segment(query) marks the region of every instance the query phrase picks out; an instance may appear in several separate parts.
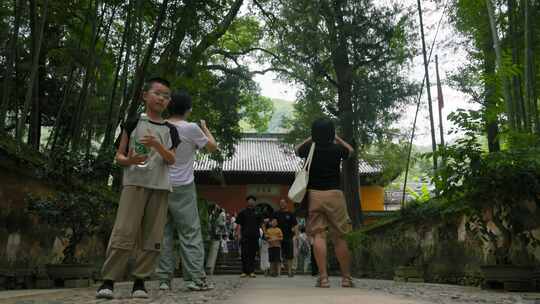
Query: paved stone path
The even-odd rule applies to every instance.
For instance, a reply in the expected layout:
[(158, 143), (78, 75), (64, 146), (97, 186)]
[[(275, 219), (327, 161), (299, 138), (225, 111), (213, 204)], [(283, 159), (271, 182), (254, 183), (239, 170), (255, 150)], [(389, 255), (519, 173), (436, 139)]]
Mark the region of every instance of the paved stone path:
[(250, 304), (254, 303), (261, 304), (291, 303), (298, 304), (335, 304), (339, 303), (380, 304), (519, 304), (540, 304), (540, 294), (529, 294), (507, 293), (481, 290), (477, 288), (448, 285), (413, 283), (406, 283), (382, 280), (375, 280), (355, 279), (356, 288), (350, 289), (340, 288), (340, 278), (331, 278), (331, 284), (332, 288), (328, 289), (313, 288), (314, 280), (310, 277), (296, 277), (291, 279), (284, 277), (280, 279), (268, 278), (259, 278), (246, 282), (242, 287), (243, 291), (237, 293), (233, 299), (228, 300), (223, 304)]
[(350, 289), (339, 288), (339, 278), (331, 278), (332, 288), (328, 289), (313, 288), (314, 279), (307, 276), (272, 278), (260, 277), (253, 279), (241, 279), (237, 276), (217, 276), (212, 279), (216, 284), (216, 289), (205, 292), (187, 292), (180, 279), (173, 280), (173, 291), (165, 292), (159, 291), (157, 281), (147, 282), (147, 288), (150, 292), (150, 299), (130, 299), (131, 283), (122, 283), (115, 286), (116, 299), (112, 300), (95, 300), (95, 288), (43, 290), (0, 291), (0, 304), (76, 304), (99, 303), (116, 304), (120, 303), (141, 304), (170, 304), (174, 303), (199, 304), (278, 304), (292, 303), (297, 304), (324, 304), (328, 303), (337, 304), (345, 303), (378, 304), (540, 304), (540, 294), (527, 294), (486, 291), (476, 288), (447, 285), (412, 283), (404, 283), (380, 280), (355, 280), (356, 288)]
[(130, 295), (132, 286), (132, 283), (123, 283), (115, 284), (115, 300), (95, 299), (97, 285), (91, 288), (66, 289), (46, 290), (32, 290), (0, 291), (0, 304), (84, 304), (97, 303), (118, 304), (122, 303), (137, 304), (171, 304), (175, 303), (204, 304), (208, 304), (219, 303), (233, 295), (243, 283), (241, 279), (237, 276), (217, 276), (212, 279), (216, 286), (214, 290), (203, 292), (190, 292), (185, 289), (182, 279), (175, 279), (172, 283), (172, 290), (165, 292), (159, 290), (157, 281), (152, 281), (146, 282), (146, 287), (150, 295), (150, 299), (132, 299)]

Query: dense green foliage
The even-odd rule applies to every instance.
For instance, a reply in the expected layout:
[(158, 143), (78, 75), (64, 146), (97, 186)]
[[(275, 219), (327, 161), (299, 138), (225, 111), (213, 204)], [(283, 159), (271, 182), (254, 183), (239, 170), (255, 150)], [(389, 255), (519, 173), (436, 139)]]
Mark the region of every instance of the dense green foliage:
[[(492, 243), (497, 259), (497, 263), (512, 263), (510, 250), (513, 242), (520, 242), (524, 248), (539, 241), (532, 235), (531, 231), (540, 225), (540, 149), (539, 138), (534, 135), (522, 136), (510, 140), (512, 148), (490, 153), (483, 150), (477, 139), (479, 135), (477, 128), (481, 123), (474, 119), (475, 115), (460, 112), (452, 115), (452, 119), (467, 131), (465, 136), (454, 144), (445, 148), (440, 153), (446, 156), (446, 165), (438, 171), (433, 180), (440, 194), (441, 199), (455, 206), (466, 206), (473, 223), (469, 228), (477, 233), (487, 241)], [(496, 231), (489, 225), (495, 225)]]
[[(451, 204), (466, 206), (474, 223), (469, 228), (491, 243), (497, 258), (497, 263), (512, 263), (510, 248), (517, 242), (524, 248), (538, 242), (529, 231), (539, 226), (540, 188), (540, 129), (538, 99), (540, 75), (537, 68), (540, 62), (535, 54), (540, 50), (540, 33), (536, 24), (540, 10), (539, 2), (526, 0), (488, 1), (457, 1), (452, 1), (451, 10), (452, 22), (458, 32), (465, 36), (464, 44), (474, 46), (467, 48), (470, 61), (451, 77), (454, 86), (469, 95), (471, 101), (482, 105), (479, 111), (459, 110), (448, 117), (459, 127), (453, 131), (463, 135), (453, 144), (439, 151), (440, 155), (446, 158), (445, 165), (436, 173), (433, 179), (441, 198)], [(488, 140), (488, 151), (481, 145), (484, 135)]]
[(220, 157), (233, 153), (233, 145), (240, 135), (239, 121), (245, 121), (257, 130), (265, 130), (272, 113), (271, 101), (259, 95), (259, 88), (252, 79), (253, 73), (240, 63), (259, 47), (262, 30), (257, 19), (250, 13), (240, 15), (240, 7), (247, 2), (239, 0), (195, 1), (170, 0), (158, 1), (133, 0), (129, 1), (95, 0), (60, 1), (40, 0), (24, 1), (3, 1), (0, 7), (0, 40), (7, 42), (0, 50), (0, 131), (16, 138), (19, 146), (26, 143), (34, 150), (51, 155), (49, 165), (64, 170), (81, 163), (93, 168), (92, 177), (105, 183), (111, 171), (113, 144), (120, 123), (142, 111), (141, 92), (144, 79), (158, 75), (168, 78), (176, 89), (185, 89), (194, 97), (194, 122), (204, 118), (222, 145)]

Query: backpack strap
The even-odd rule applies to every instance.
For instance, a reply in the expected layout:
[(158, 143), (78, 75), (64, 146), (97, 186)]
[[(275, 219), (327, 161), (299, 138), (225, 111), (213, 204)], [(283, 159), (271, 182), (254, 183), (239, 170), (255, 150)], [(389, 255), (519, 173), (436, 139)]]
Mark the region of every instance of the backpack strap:
[(126, 132), (128, 139), (128, 145), (126, 145), (126, 148), (125, 153), (127, 154), (129, 151), (129, 141), (131, 134), (135, 129), (140, 119), (140, 116), (139, 116), (132, 120), (129, 120), (121, 124), (121, 131), (115, 142), (115, 146), (118, 150), (118, 148), (120, 144), (121, 138), (124, 131)]

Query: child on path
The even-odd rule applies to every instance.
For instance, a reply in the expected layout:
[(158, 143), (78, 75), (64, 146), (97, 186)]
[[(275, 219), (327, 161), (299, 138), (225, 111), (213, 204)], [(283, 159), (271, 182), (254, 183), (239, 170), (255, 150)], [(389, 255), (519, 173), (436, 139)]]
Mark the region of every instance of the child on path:
[(169, 166), (175, 162), (175, 151), (180, 141), (177, 131), (173, 126), (164, 121), (161, 115), (168, 105), (170, 98), (170, 85), (167, 80), (160, 78), (152, 78), (145, 84), (143, 96), (145, 103), (145, 114), (135, 121), (123, 124), (116, 154), (116, 162), (124, 167), (123, 176), (123, 186), (115, 222), (110, 239), (102, 272), (104, 281), (97, 291), (96, 298), (113, 299), (114, 282), (119, 280), (123, 277), (127, 267), (128, 259), (136, 248), (136, 243), (142, 247), (137, 257), (132, 274), (135, 278), (131, 297), (138, 298), (147, 298), (148, 294), (143, 281), (152, 274), (159, 256), (165, 223), (167, 218), (167, 201), (171, 186), (169, 178)]
[(265, 235), (267, 239), (269, 248), (268, 250), (269, 254), (270, 268), (271, 275), (275, 277), (280, 276), (281, 272), (281, 243), (283, 239), (283, 234), (280, 228), (278, 228), (278, 222), (275, 218), (271, 220), (271, 228), (269, 228), (265, 231)]
[(305, 227), (301, 226), (303, 227), (300, 227), (300, 233), (298, 237), (298, 263), (297, 267), (304, 273), (307, 273), (307, 267), (309, 263), (310, 255), (310, 244), (308, 238), (308, 237), (305, 231)]
[(265, 276), (269, 275), (270, 268), (269, 255), (269, 245), (264, 232), (269, 224), (269, 220), (270, 219), (266, 218), (263, 223), (261, 229), (261, 242), (259, 254), (260, 258), (260, 268), (263, 272)]
[(295, 251), (294, 240), (297, 235), (297, 227), (298, 223), (296, 217), (293, 213), (288, 210), (288, 205), (286, 199), (281, 199), (279, 203), (280, 209), (272, 215), (277, 221), (279, 227), (283, 234), (283, 239), (281, 243), (281, 254), (289, 277), (293, 277), (293, 267), (295, 255)]

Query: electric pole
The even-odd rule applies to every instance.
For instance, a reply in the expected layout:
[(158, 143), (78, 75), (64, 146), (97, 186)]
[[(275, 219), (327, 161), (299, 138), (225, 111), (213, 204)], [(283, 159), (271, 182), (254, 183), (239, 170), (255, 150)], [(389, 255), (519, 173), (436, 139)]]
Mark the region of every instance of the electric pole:
[(423, 24), (423, 20), (421, 2), (420, 0), (417, 0), (419, 14), (421, 35), (423, 52), (423, 56), (425, 72), (426, 85), (428, 101), (428, 105), (430, 118), (431, 134), (432, 140), (433, 162), (433, 166), (434, 172), (437, 168), (437, 157), (435, 153), (437, 149), (437, 145), (436, 141), (435, 130), (433, 115), (432, 103), (431, 90), (429, 75), (429, 67), (428, 69), (429, 63), (427, 57), (425, 38)]

